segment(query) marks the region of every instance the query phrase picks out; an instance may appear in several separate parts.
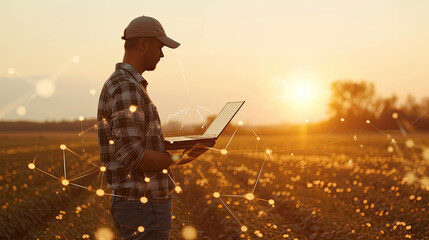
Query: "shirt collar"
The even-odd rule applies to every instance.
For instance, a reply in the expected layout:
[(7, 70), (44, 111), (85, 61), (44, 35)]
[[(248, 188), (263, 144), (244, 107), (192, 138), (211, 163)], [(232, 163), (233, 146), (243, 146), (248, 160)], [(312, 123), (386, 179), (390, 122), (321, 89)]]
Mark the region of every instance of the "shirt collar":
[(132, 76), (138, 83), (142, 85), (146, 88), (148, 84), (148, 83), (136, 69), (131, 65), (127, 63), (117, 63), (115, 68), (116, 70), (120, 68), (128, 70), (129, 72)]

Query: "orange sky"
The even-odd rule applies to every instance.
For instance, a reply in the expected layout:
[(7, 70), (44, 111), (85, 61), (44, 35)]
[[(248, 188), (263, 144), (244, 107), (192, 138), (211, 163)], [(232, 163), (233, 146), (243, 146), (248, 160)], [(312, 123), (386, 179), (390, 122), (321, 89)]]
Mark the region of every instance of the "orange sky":
[[(396, 93), (403, 98), (410, 92), (418, 98), (426, 96), (429, 80), (429, 1), (295, 1), (215, 1), (127, 1), (127, 5), (118, 1), (0, 1), (0, 25), (2, 30), (0, 68), (0, 118), (6, 120), (45, 120), (76, 119), (81, 115), (88, 118), (95, 117), (99, 92), (104, 82), (113, 71), (115, 63), (122, 61), (123, 41), (119, 38), (130, 20), (140, 15), (152, 16), (160, 20), (169, 36), (182, 43), (178, 50), (164, 49), (165, 58), (161, 60), (155, 72), (149, 72), (142, 74), (149, 82), (149, 93), (158, 108), (163, 122), (170, 116), (186, 108), (192, 109), (182, 120), (186, 123), (202, 121), (196, 109), (200, 106), (217, 113), (227, 101), (246, 100), (246, 104), (235, 119), (250, 124), (267, 124), (285, 122), (317, 121), (326, 118), (330, 82), (340, 79), (368, 80), (375, 83), (376, 91), (384, 96)], [(54, 89), (49, 97), (45, 98), (33, 93), (41, 80), (54, 78)], [(203, 118), (209, 112), (201, 111)]]

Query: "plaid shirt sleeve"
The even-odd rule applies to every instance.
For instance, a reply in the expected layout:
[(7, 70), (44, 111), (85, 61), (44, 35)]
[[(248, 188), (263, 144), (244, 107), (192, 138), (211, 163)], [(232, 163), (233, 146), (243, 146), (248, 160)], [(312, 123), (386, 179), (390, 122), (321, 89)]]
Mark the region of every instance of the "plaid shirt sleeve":
[(130, 173), (132, 173), (138, 165), (144, 154), (144, 147), (145, 136), (142, 134), (141, 129), (145, 129), (145, 114), (143, 110), (143, 105), (146, 104), (139, 87), (136, 83), (129, 81), (122, 81), (113, 91), (111, 94), (111, 99), (109, 105), (112, 110), (111, 115), (112, 136), (114, 143), (114, 149), (115, 157), (125, 168)]

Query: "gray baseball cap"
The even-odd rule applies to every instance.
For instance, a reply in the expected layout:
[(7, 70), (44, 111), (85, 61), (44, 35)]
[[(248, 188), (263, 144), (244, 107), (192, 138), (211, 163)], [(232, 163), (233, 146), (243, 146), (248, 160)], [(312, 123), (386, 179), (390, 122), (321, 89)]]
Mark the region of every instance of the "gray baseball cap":
[(166, 34), (160, 22), (154, 18), (146, 16), (141, 16), (132, 20), (129, 24), (124, 31), (124, 35), (121, 38), (125, 40), (127, 39), (139, 37), (155, 37), (161, 41), (166, 46), (173, 49), (179, 47), (180, 43), (166, 36)]

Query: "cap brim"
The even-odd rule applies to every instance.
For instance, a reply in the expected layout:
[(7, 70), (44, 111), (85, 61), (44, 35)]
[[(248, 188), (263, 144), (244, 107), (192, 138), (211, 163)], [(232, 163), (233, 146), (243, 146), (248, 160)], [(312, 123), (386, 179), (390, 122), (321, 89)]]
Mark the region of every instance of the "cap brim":
[(166, 36), (162, 36), (162, 37), (157, 36), (156, 38), (160, 40), (164, 45), (170, 48), (174, 49), (180, 46), (180, 43)]

